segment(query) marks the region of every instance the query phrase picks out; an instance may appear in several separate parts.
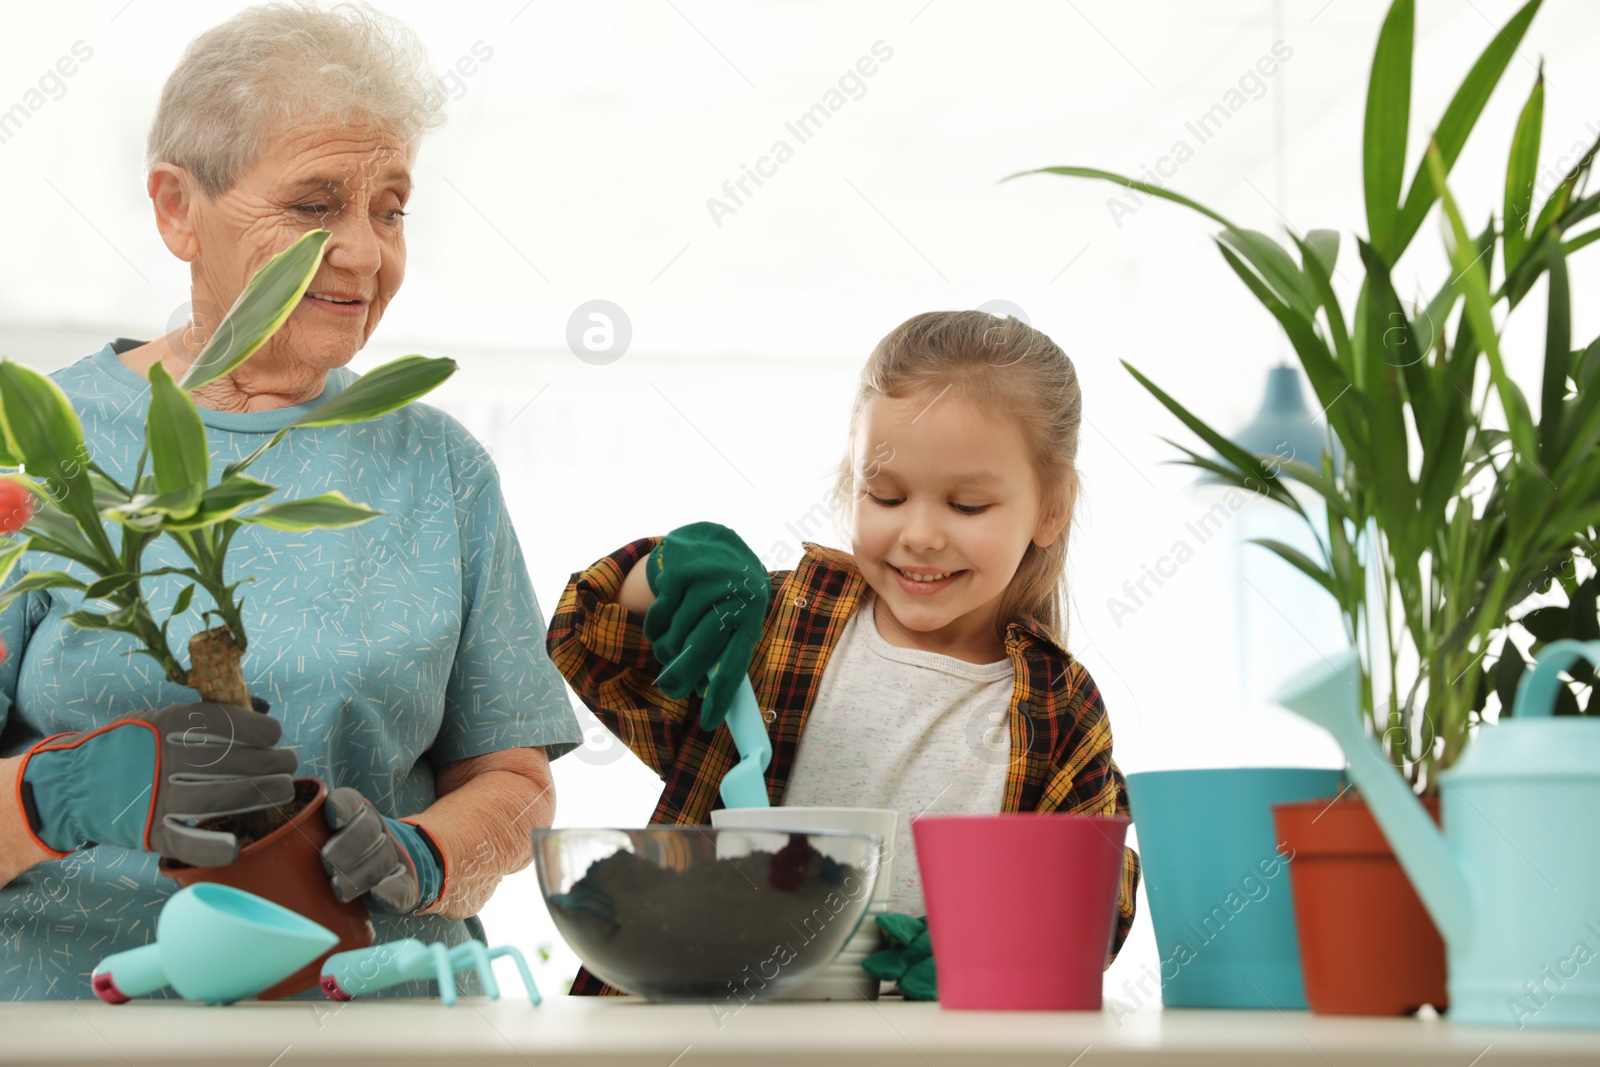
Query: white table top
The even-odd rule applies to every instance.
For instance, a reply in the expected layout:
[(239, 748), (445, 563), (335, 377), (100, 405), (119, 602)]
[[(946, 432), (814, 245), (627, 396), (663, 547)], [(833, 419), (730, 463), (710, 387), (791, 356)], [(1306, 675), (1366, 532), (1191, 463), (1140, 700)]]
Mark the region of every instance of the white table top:
[(447, 1009), (435, 1001), (282, 1002), (211, 1008), (179, 1002), (141, 1001), (115, 1007), (91, 1001), (0, 1004), (0, 1064), (141, 1066), (146, 1064), (269, 1067), (439, 1064), (564, 1065), (624, 1064), (642, 1067), (694, 1067), (698, 1064), (826, 1064), (830, 1067), (943, 1067), (947, 1065), (1220, 1065), (1253, 1067), (1429, 1065), (1474, 1067), (1600, 1064), (1600, 1031), (1465, 1029), (1437, 1019), (1355, 1019), (1272, 1012), (1163, 1010), (1153, 1006), (1119, 1018), (1111, 1013), (969, 1013), (889, 999), (873, 1003), (788, 1003), (753, 1005), (720, 1017), (705, 1005), (657, 1005), (629, 998), (551, 997), (536, 1009), (526, 1001), (466, 999)]

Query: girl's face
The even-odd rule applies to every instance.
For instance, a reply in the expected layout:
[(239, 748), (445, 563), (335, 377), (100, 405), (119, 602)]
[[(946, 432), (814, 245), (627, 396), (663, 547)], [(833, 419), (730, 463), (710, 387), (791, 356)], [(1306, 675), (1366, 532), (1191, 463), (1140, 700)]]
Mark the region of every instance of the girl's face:
[(1062, 532), (1066, 516), (1045, 515), (1020, 429), (949, 390), (906, 398), (875, 398), (863, 410), (853, 447), (856, 492), (852, 520), (853, 553), (860, 570), (879, 599), (876, 615), (879, 632), (890, 644), (946, 654), (973, 662), (992, 662), (1005, 658), (1004, 644), (994, 631), (997, 602), (1014, 575), (1030, 541), (1046, 547)]

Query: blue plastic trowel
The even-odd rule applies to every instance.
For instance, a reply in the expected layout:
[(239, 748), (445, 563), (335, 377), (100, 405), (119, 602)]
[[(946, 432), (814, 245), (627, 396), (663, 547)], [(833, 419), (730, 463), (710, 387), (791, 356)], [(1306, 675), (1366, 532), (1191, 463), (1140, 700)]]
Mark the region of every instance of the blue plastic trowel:
[(770, 806), (764, 776), (773, 755), (763, 714), (757, 702), (749, 676), (745, 675), (741, 680), (725, 719), (740, 759), (721, 779), (719, 792), (724, 805), (729, 808)]

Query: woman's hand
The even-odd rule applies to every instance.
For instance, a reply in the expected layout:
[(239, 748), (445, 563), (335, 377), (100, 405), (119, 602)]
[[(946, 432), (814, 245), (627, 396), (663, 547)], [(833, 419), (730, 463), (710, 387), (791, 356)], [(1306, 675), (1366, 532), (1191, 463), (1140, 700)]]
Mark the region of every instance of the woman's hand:
[(345, 786), (331, 791), (323, 810), (325, 821), (335, 833), (321, 850), (324, 869), (330, 875), (336, 896), (341, 902), (365, 897), (370, 910), (407, 915), (433, 905), (443, 888), (443, 862), (435, 846), (419, 826), (382, 816), (359, 791)]
[[(771, 582), (758, 557), (733, 530), (715, 523), (701, 522), (681, 527), (668, 534), (645, 561), (646, 577), (656, 599), (645, 614), (644, 629), (657, 659), (665, 666), (656, 679), (661, 691), (678, 700), (693, 691), (702, 692), (701, 727), (710, 731), (720, 725), (749, 666), (764, 625)], [(715, 680), (708, 677), (717, 668)]]
[(234, 834), (200, 828), (192, 823), (219, 816), (267, 810), (293, 801), (296, 753), (276, 746), (283, 729), (277, 719), (249, 708), (200, 701), (129, 716), (97, 730), (54, 736), (36, 744), (25, 756), (16, 794), (27, 826), (37, 842), (61, 857), (92, 842), (144, 849), (199, 867), (225, 866), (237, 857), (238, 845)]

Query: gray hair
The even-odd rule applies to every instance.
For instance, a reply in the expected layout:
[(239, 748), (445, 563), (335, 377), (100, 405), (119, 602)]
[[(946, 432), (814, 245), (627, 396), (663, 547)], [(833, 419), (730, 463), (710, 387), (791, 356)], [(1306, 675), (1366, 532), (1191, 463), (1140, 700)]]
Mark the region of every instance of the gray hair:
[(249, 8), (194, 38), (165, 84), (147, 145), (147, 167), (166, 162), (189, 169), (209, 198), (225, 193), (254, 162), (262, 146), (283, 128), (312, 121), (373, 125), (413, 150), (422, 132), (442, 124), (444, 96), (431, 69), (424, 46), (410, 27), (363, 4), (342, 3), (326, 10), (309, 3), (270, 3)]

